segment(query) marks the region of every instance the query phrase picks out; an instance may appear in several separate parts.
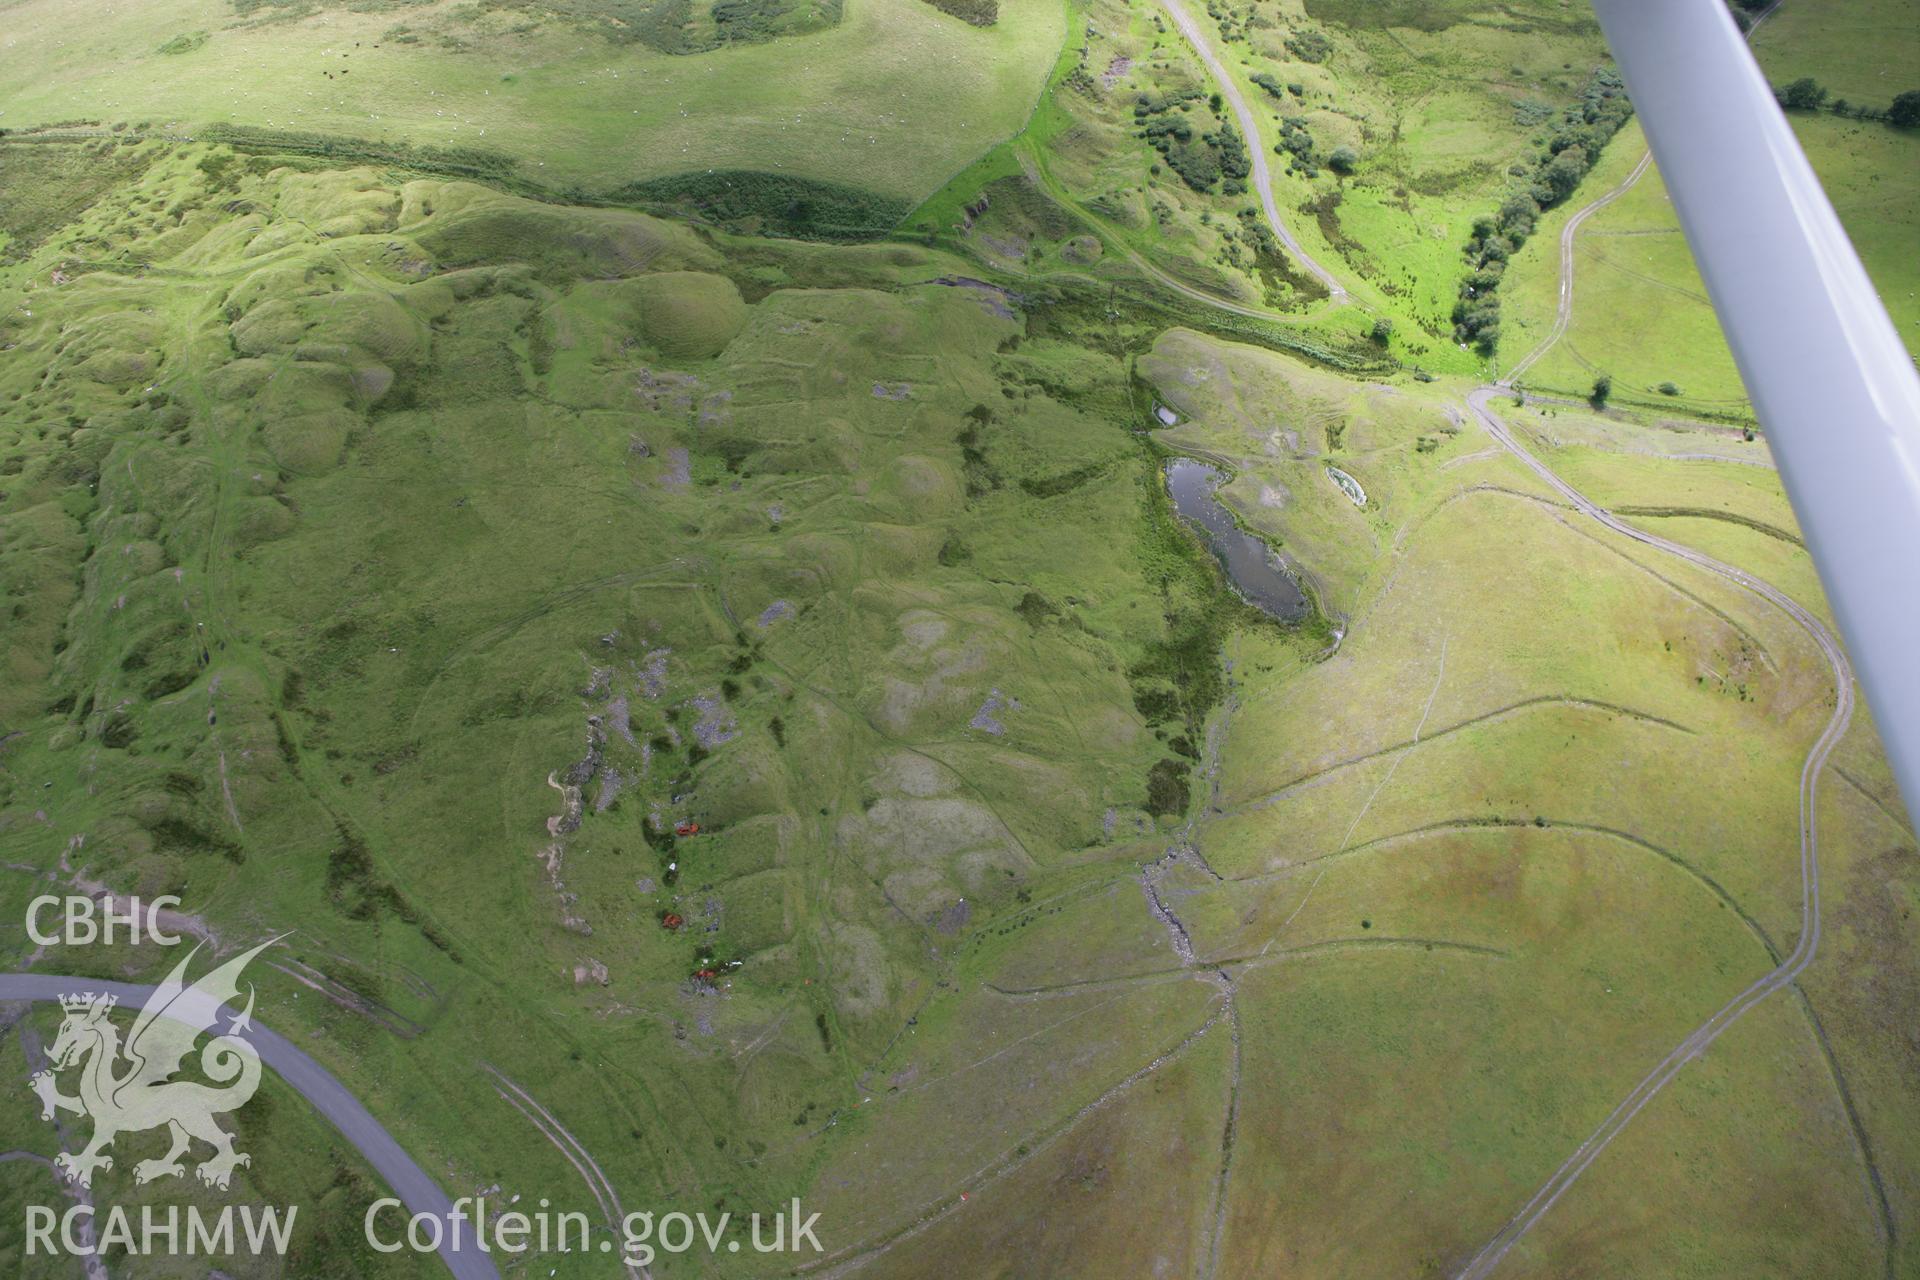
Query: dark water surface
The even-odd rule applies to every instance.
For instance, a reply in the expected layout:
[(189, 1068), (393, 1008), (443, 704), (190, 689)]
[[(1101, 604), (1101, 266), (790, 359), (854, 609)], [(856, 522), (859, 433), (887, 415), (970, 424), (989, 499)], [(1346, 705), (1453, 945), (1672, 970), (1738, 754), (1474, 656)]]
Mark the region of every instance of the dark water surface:
[(1239, 527), (1214, 493), (1225, 477), (1216, 467), (1192, 459), (1176, 458), (1167, 465), (1167, 484), (1177, 513), (1201, 530), (1235, 587), (1249, 602), (1282, 621), (1298, 621), (1309, 614), (1309, 604), (1297, 582), (1285, 570), (1277, 555), (1260, 539)]

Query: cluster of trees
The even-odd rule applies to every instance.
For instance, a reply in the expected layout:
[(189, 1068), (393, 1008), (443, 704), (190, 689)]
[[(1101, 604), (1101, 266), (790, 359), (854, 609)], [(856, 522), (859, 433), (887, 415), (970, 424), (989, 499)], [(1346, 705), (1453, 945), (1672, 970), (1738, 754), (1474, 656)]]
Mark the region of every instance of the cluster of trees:
[(1332, 41), (1323, 33), (1315, 29), (1302, 28), (1287, 36), (1284, 43), (1287, 51), (1302, 61), (1310, 63), (1320, 63), (1333, 51)]
[(1307, 119), (1299, 116), (1287, 116), (1282, 119), (1281, 139), (1275, 146), (1275, 153), (1289, 159), (1288, 173), (1300, 172), (1311, 178), (1318, 176), (1318, 160), (1315, 153), (1315, 142), (1308, 128)]
[(877, 239), (895, 228), (910, 209), (909, 202), (842, 183), (753, 170), (702, 170), (632, 183), (609, 193), (612, 203), (670, 207), (688, 212), (716, 224), (779, 237), (832, 242), (858, 242)]
[(928, 0), (934, 7), (972, 25), (983, 27), (994, 25), (998, 16), (998, 0)]
[[(788, 17), (790, 10), (785, 0), (716, 0), (710, 12), (717, 38), (723, 43), (754, 43), (770, 40), (781, 33), (780, 21)], [(987, 0), (996, 10), (995, 0)]]
[(1775, 96), (1783, 107), (1790, 110), (1811, 111), (1826, 109), (1837, 115), (1848, 118), (1881, 121), (1902, 128), (1911, 128), (1920, 125), (1920, 90), (1911, 90), (1896, 95), (1886, 109), (1879, 109), (1838, 98), (1829, 99), (1829, 90), (1811, 77), (1802, 77), (1786, 85), (1774, 87)]
[(1136, 121), (1177, 109), (1183, 111), (1191, 110), (1189, 104), (1203, 96), (1198, 89), (1174, 90), (1158, 96), (1142, 93), (1137, 97), (1133, 111)]
[(1470, 267), (1460, 284), (1453, 315), (1455, 339), (1491, 355), (1500, 335), (1500, 303), (1498, 291), (1509, 258), (1531, 235), (1543, 210), (1557, 206), (1572, 194), (1605, 145), (1632, 114), (1619, 74), (1608, 67), (1593, 72), (1580, 100), (1562, 111), (1532, 164), (1515, 166), (1516, 183), (1495, 214), (1476, 218), (1465, 252)]
[[(639, 43), (668, 54), (685, 55), (706, 52), (730, 44), (763, 42), (782, 35), (817, 30), (840, 22), (840, 0), (803, 5), (794, 0), (720, 0), (704, 16), (712, 21), (696, 20), (692, 6), (683, 0), (546, 0), (538, 8), (572, 27), (592, 32), (615, 44)], [(353, 0), (349, 7), (362, 11), (405, 7), (391, 0)], [(402, 27), (391, 30), (386, 37), (400, 43), (419, 43), (420, 34)], [(234, 0), (239, 5), (289, 7), (289, 0)]]
[(207, 31), (196, 31), (176, 35), (157, 47), (156, 52), (165, 55), (178, 55), (192, 52), (205, 45), (209, 37)]
[(1322, 164), (1343, 175), (1352, 173), (1359, 163), (1359, 153), (1351, 146), (1339, 146), (1323, 157), (1316, 150), (1316, 145), (1305, 117), (1287, 116), (1282, 118), (1281, 140), (1274, 147), (1274, 153), (1288, 159), (1288, 174), (1300, 174), (1310, 179), (1318, 177)]
[(1230, 122), (1222, 120), (1219, 129), (1205, 138), (1217, 155), (1223, 177), (1222, 192), (1227, 195), (1240, 195), (1247, 190), (1246, 181), (1251, 171), (1251, 159), (1242, 138)]
[(1219, 115), (1223, 104), (1217, 94), (1208, 99), (1217, 127), (1202, 133), (1185, 116), (1190, 113), (1192, 101), (1200, 97), (1199, 91), (1185, 91), (1154, 97), (1142, 94), (1133, 109), (1140, 136), (1158, 151), (1166, 162), (1192, 190), (1206, 193), (1219, 183), (1224, 195), (1244, 194), (1251, 169), (1251, 159), (1237, 130)]
[[(1906, 91), (1895, 96), (1887, 108), (1880, 109), (1838, 98), (1829, 101), (1829, 91), (1812, 77), (1802, 77), (1786, 85), (1774, 87), (1775, 96), (1783, 107), (1791, 110), (1814, 111), (1824, 108), (1844, 117), (1885, 122), (1901, 128), (1920, 126), (1920, 89)], [(1750, 28), (1756, 15), (1769, 8), (1776, 0), (1727, 0), (1743, 31)]]
[(1274, 23), (1260, 12), (1256, 4), (1249, 4), (1243, 9), (1236, 9), (1230, 0), (1207, 0), (1207, 12), (1216, 23), (1223, 42), (1229, 44), (1247, 42), (1251, 29), (1273, 27)]
[(489, 181), (512, 187), (519, 178), (517, 161), (505, 153), (472, 146), (442, 146), (362, 138), (313, 132), (216, 123), (205, 127), (196, 135), (200, 141), (225, 144), (243, 152), (289, 153), (364, 163), (389, 163), (424, 172)]
[(1249, 77), (1253, 82), (1264, 90), (1273, 98), (1281, 99), (1289, 94), (1296, 99), (1304, 96), (1304, 84), (1297, 82), (1290, 82), (1283, 86), (1275, 77), (1265, 72), (1255, 72)]

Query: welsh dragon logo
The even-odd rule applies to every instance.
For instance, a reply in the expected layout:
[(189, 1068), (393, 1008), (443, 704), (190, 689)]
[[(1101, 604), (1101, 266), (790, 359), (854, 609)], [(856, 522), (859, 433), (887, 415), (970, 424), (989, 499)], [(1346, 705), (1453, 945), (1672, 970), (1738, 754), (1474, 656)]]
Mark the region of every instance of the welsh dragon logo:
[[(42, 1119), (53, 1119), (59, 1110), (90, 1117), (95, 1125), (89, 1143), (79, 1152), (63, 1152), (54, 1158), (63, 1175), (80, 1186), (89, 1186), (96, 1169), (112, 1170), (113, 1158), (104, 1151), (118, 1135), (166, 1126), (172, 1143), (164, 1157), (139, 1161), (134, 1170), (138, 1184), (181, 1175), (194, 1138), (213, 1146), (214, 1154), (197, 1165), (195, 1175), (207, 1186), (226, 1190), (235, 1167), (252, 1163), (250, 1156), (234, 1149), (234, 1136), (219, 1126), (213, 1116), (233, 1112), (250, 1100), (260, 1082), (261, 1066), (257, 1050), (237, 1033), (248, 1030), (255, 996), (248, 983), (246, 1005), (220, 1034), (214, 1026), (225, 1005), (239, 996), (239, 974), (273, 939), (214, 969), (189, 987), (183, 977), (200, 946), (196, 945), (143, 1005), (122, 1043), (120, 1029), (107, 1017), (118, 1001), (114, 995), (87, 993), (60, 997), (65, 1016), (49, 1055), (52, 1067), (33, 1076), (30, 1084), (43, 1103)], [(200, 1050), (197, 1066), (213, 1084), (173, 1079), (203, 1034), (213, 1036)], [(78, 1096), (60, 1093), (58, 1072), (78, 1068)]]

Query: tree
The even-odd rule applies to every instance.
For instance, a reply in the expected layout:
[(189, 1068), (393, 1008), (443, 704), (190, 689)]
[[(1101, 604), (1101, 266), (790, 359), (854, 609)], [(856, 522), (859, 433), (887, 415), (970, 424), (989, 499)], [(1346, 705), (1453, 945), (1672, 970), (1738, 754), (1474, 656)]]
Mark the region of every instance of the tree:
[(1557, 203), (1569, 197), (1589, 168), (1588, 153), (1584, 147), (1576, 144), (1561, 150), (1541, 172), (1541, 178), (1550, 193), (1552, 202)]
[(1897, 94), (1887, 112), (1888, 121), (1898, 127), (1909, 128), (1920, 124), (1920, 90), (1911, 90)]
[(1786, 86), (1780, 93), (1780, 99), (1786, 108), (1798, 110), (1817, 110), (1827, 98), (1829, 92), (1811, 77), (1802, 77)]
[(1147, 810), (1157, 816), (1177, 815), (1184, 812), (1190, 803), (1186, 766), (1175, 759), (1161, 759), (1149, 770)]
[(1503, 202), (1498, 215), (1499, 228), (1511, 237), (1521, 239), (1530, 234), (1540, 211), (1537, 203), (1528, 193), (1520, 192), (1510, 196)]
[(1387, 344), (1393, 331), (1392, 320), (1383, 317), (1375, 321), (1370, 330), (1370, 337), (1373, 342), (1383, 346)]
[(1352, 173), (1357, 165), (1359, 157), (1351, 147), (1342, 146), (1335, 149), (1328, 158), (1328, 164), (1335, 172), (1343, 175)]
[(1611, 376), (1603, 374), (1595, 379), (1590, 397), (1590, 403), (1596, 408), (1604, 407), (1610, 396), (1612, 388)]

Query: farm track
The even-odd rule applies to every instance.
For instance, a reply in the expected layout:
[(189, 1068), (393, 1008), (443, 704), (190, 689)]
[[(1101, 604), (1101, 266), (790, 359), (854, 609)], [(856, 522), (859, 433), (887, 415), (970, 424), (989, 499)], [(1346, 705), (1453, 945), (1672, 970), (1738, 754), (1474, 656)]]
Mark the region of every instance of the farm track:
[(1141, 1081), (1183, 1056), (1187, 1050), (1215, 1027), (1228, 1012), (1228, 1001), (1222, 998), (1200, 1024), (1141, 1067), (1130, 1073), (1042, 1134), (979, 1167), (960, 1182), (961, 1190), (925, 1207), (912, 1222), (875, 1241), (797, 1268), (796, 1275), (822, 1271), (825, 1280), (836, 1280), (853, 1273), (902, 1242), (915, 1237), (960, 1208), (966, 1198), (1002, 1181), (1072, 1130)]
[[(402, 1200), (409, 1212), (448, 1220), (452, 1202), (436, 1181), (415, 1162), (377, 1116), (320, 1063), (258, 1021), (252, 1037), (265, 1063), (339, 1130)], [(198, 630), (211, 675), (210, 699), (223, 672), (246, 671), (264, 678), (254, 646), (242, 636), (229, 609), (234, 596), (232, 543), (238, 487), (233, 479), (244, 471), (245, 456), (232, 440), (217, 438), (208, 459), (212, 475), (207, 496), (207, 547), (197, 569), (183, 580), (181, 603)], [(174, 377), (182, 399), (198, 412), (213, 417), (214, 401), (203, 385), (195, 346), (207, 325), (216, 324), (218, 291), (211, 289), (176, 306), (170, 315), (182, 335), (180, 370)], [(46, 1000), (64, 991), (106, 989), (136, 1003), (152, 993), (151, 986), (99, 982), (39, 973), (0, 973), (0, 1000)], [(498, 1280), (499, 1272), (484, 1249), (475, 1249), (469, 1227), (451, 1221), (438, 1253), (455, 1280)], [(170, 277), (213, 284), (297, 257), (297, 246), (288, 247), (228, 271), (169, 272)], [(337, 792), (296, 767), (294, 774), (309, 798), (335, 821), (344, 820)], [(575, 593), (603, 588), (636, 575), (627, 574), (557, 593), (535, 609), (541, 614)], [(656, 1119), (661, 1111), (636, 1077), (622, 1072), (623, 1080), (638, 1088)], [(471, 967), (499, 990), (509, 987), (478, 959)], [(484, 949), (448, 930), (468, 956), (481, 957)], [(524, 616), (495, 629), (503, 636), (528, 621)], [(377, 289), (381, 283), (356, 270), (357, 281)], [(373, 855), (384, 874), (393, 875), (377, 849)]]
[(1685, 1067), (1756, 1004), (1792, 982), (1814, 957), (1820, 937), (1819, 872), (1817, 853), (1817, 790), (1820, 771), (1850, 725), (1855, 698), (1849, 662), (1836, 639), (1817, 618), (1781, 591), (1753, 575), (1687, 547), (1631, 526), (1581, 494), (1527, 450), (1490, 408), (1490, 400), (1508, 389), (1491, 385), (1472, 392), (1468, 403), (1489, 433), (1579, 511), (1617, 533), (1667, 553), (1721, 577), (1782, 611), (1809, 635), (1828, 662), (1835, 682), (1835, 707), (1826, 726), (1809, 751), (1800, 779), (1800, 867), (1802, 883), (1801, 929), (1798, 943), (1785, 959), (1706, 1020), (1659, 1062), (1560, 1166), (1521, 1209), (1459, 1273), (1460, 1280), (1479, 1280), (1492, 1274), (1501, 1261), (1654, 1097)]
[[(1459, 1273), (1460, 1280), (1484, 1280), (1605, 1149), (1683, 1068), (1761, 1000), (1792, 983), (1814, 958), (1820, 937), (1817, 795), (1819, 775), (1850, 724), (1854, 699), (1853, 677), (1842, 647), (1818, 619), (1769, 583), (1712, 557), (1630, 525), (1578, 492), (1524, 447), (1491, 408), (1492, 397), (1504, 393), (1565, 334), (1571, 319), (1577, 231), (1588, 218), (1630, 190), (1652, 164), (1649, 150), (1623, 182), (1575, 213), (1560, 236), (1560, 288), (1556, 323), (1546, 338), (1510, 370), (1503, 382), (1470, 393), (1469, 406), (1497, 441), (1576, 508), (1611, 530), (1712, 572), (1781, 610), (1814, 641), (1829, 664), (1835, 683), (1835, 711), (1807, 754), (1800, 781), (1802, 912), (1800, 936), (1792, 952), (1699, 1026), (1651, 1070)], [(1893, 1228), (1882, 1182), (1837, 1066), (1805, 994), (1801, 992), (1867, 1166), (1886, 1246), (1884, 1271), (1894, 1274)], [(1748, 39), (1779, 6), (1778, 0), (1753, 20)]]
[[(1521, 830), (1537, 825), (1524, 819), (1467, 818), (1436, 821), (1409, 830), (1390, 833), (1273, 871), (1233, 879), (1236, 884), (1251, 885), (1281, 880), (1297, 875), (1304, 869), (1446, 834), (1466, 834)], [(1780, 952), (1762, 927), (1719, 882), (1673, 851), (1619, 828), (1577, 821), (1544, 818), (1540, 820), (1548, 828), (1610, 838), (1657, 857), (1679, 869), (1736, 914), (1775, 964), (1780, 963)]]
[[(498, 1095), (522, 1114), (575, 1169), (600, 1208), (610, 1233), (622, 1229), (626, 1218), (626, 1212), (610, 1180), (582, 1143), (542, 1104), (521, 1086), (491, 1064), (482, 1062), (481, 1069), (490, 1079)], [(622, 1262), (629, 1272), (647, 1280), (652, 1274), (647, 1267), (623, 1253)]]
[(1545, 707), (1561, 707), (1605, 712), (1686, 734), (1695, 734), (1695, 730), (1661, 717), (1613, 703), (1564, 695), (1540, 695), (1475, 715), (1435, 731), (1423, 739), (1419, 736), (1334, 762), (1291, 780), (1274, 789), (1229, 809), (1220, 810), (1218, 816), (1229, 816), (1264, 809), (1300, 790), (1325, 779), (1330, 775), (1391, 754), (1408, 752), (1421, 740), (1430, 741), (1475, 727), (1504, 720), (1519, 713)]
[[(1297, 319), (1264, 307), (1245, 304), (1221, 297), (1180, 280), (1125, 243), (1116, 235), (1111, 239), (1129, 264), (1160, 286), (1202, 305), (1246, 318), (1286, 323)], [(1056, 203), (1092, 225), (1106, 227), (1105, 221), (1074, 199), (1046, 171), (1040, 160), (1024, 147), (1019, 153), (1023, 174)], [(1069, 278), (1105, 285), (1113, 283), (1081, 272), (1052, 271), (1046, 275), (1056, 278)]]
[(1560, 237), (1561, 264), (1556, 317), (1547, 337), (1509, 370), (1506, 381), (1513, 382), (1519, 378), (1565, 335), (1571, 321), (1573, 300), (1575, 239), (1587, 220), (1632, 189), (1652, 165), (1652, 155), (1648, 150), (1623, 181), (1602, 196), (1577, 211), (1562, 229)]
[[(1589, 516), (1610, 530), (1715, 574), (1782, 611), (1814, 641), (1829, 665), (1835, 684), (1835, 709), (1805, 758), (1800, 781), (1800, 864), (1802, 883), (1801, 930), (1794, 950), (1694, 1030), (1660, 1061), (1459, 1274), (1463, 1280), (1488, 1276), (1637, 1114), (1688, 1064), (1759, 1002), (1793, 982), (1815, 956), (1820, 936), (1817, 795), (1819, 775), (1851, 723), (1854, 695), (1850, 664), (1836, 639), (1818, 619), (1768, 582), (1693, 549), (1635, 528), (1581, 494), (1522, 446), (1489, 405), (1493, 396), (1512, 392), (1512, 383), (1564, 336), (1571, 322), (1575, 240), (1583, 223), (1631, 189), (1652, 165), (1649, 151), (1621, 183), (1577, 212), (1562, 231), (1560, 292), (1555, 323), (1548, 336), (1514, 366), (1502, 383), (1477, 389), (1468, 398), (1469, 406), (1495, 440), (1562, 496), (1577, 513)], [(1214, 73), (1245, 125), (1248, 121), (1242, 101), (1177, 0), (1161, 0)], [(1893, 1264), (1891, 1227), (1883, 1190), (1856, 1119), (1855, 1128), (1880, 1204), (1880, 1218), (1887, 1237), (1889, 1275)], [(1277, 233), (1298, 252), (1268, 199), (1262, 199)], [(1749, 34), (1779, 7), (1777, 3), (1756, 17)], [(1771, 954), (1773, 945), (1759, 934)]]
[[(1630, 191), (1644, 176), (1654, 161), (1650, 149), (1645, 151), (1633, 169), (1619, 184), (1573, 214), (1561, 231), (1558, 299), (1555, 320), (1546, 337), (1510, 369), (1501, 381), (1503, 386), (1513, 384), (1565, 335), (1571, 322), (1575, 265), (1575, 241), (1580, 230), (1588, 219)], [(1782, 0), (1775, 2), (1754, 16), (1746, 34), (1749, 43), (1764, 23), (1779, 7)], [(1162, 0), (1170, 4), (1176, 0)]]
[[(1593, 1135), (1574, 1152), (1546, 1184), (1469, 1265), (1463, 1276), (1483, 1276), (1491, 1273), (1512, 1246), (1528, 1232), (1612, 1140), (1692, 1058), (1699, 1056), (1717, 1037), (1760, 1001), (1788, 984), (1812, 961), (1819, 937), (1817, 837), (1814, 810), (1819, 775), (1836, 743), (1843, 737), (1850, 720), (1853, 696), (1850, 670), (1843, 652), (1819, 621), (1772, 586), (1737, 569), (1680, 545), (1633, 528), (1574, 490), (1525, 449), (1492, 412), (1487, 399), (1505, 388), (1480, 388), (1469, 397), (1470, 406), (1496, 440), (1571, 502), (1576, 511), (1594, 518), (1611, 530), (1687, 561), (1729, 580), (1785, 612), (1813, 638), (1831, 665), (1836, 681), (1836, 706), (1831, 720), (1809, 753), (1801, 778), (1801, 860), (1803, 887), (1801, 938), (1793, 953), (1702, 1024), (1642, 1080)], [(1274, 200), (1265, 155), (1254, 120), (1240, 92), (1213, 53), (1199, 27), (1178, 0), (1160, 0), (1206, 65), (1234, 110), (1247, 138), (1261, 200), (1268, 222), (1282, 243), (1330, 289), (1330, 300), (1336, 304), (1351, 301), (1348, 293), (1329, 272), (1307, 255), (1282, 221)], [(1229, 1022), (1234, 1048), (1234, 1064), (1219, 1185), (1213, 1210), (1209, 1273), (1218, 1265), (1225, 1214), (1225, 1197), (1231, 1165), (1233, 1129), (1237, 1111), (1239, 1063), (1239, 1027), (1230, 984), (1221, 1007), (1181, 1041), (1074, 1114), (1040, 1140), (1043, 1145), (1064, 1134), (1109, 1100), (1181, 1054), (1225, 1016)], [(1564, 335), (1571, 321), (1573, 245), (1579, 226), (1605, 205), (1629, 191), (1650, 165), (1650, 155), (1643, 158), (1626, 180), (1595, 202), (1580, 210), (1562, 231), (1562, 270), (1560, 299), (1554, 331), (1509, 372), (1508, 381), (1520, 376)], [(1187, 297), (1214, 308), (1253, 317), (1270, 318), (1274, 313), (1262, 308), (1241, 306), (1209, 295), (1180, 282), (1130, 253), (1133, 261), (1160, 282)], [(899, 1240), (916, 1234), (956, 1206), (948, 1202), (869, 1253), (844, 1262), (833, 1274), (866, 1261)], [(984, 1169), (975, 1188), (1001, 1179), (1023, 1160)], [(1417, 729), (1413, 742), (1386, 748), (1374, 755), (1408, 751), (1422, 739)], [(464, 1269), (448, 1259), (456, 1275), (485, 1274)], [(1366, 940), (1374, 945), (1392, 945), (1401, 940)], [(502, 1092), (501, 1096), (525, 1113), (527, 1109)], [(613, 1190), (601, 1174), (600, 1183), (609, 1196)], [(1345, 761), (1330, 767), (1337, 770), (1359, 761)], [(527, 1117), (545, 1133), (545, 1126), (531, 1115)], [(592, 1189), (595, 1178), (580, 1170)], [(1418, 944), (1423, 940), (1405, 940), (1401, 945)], [(1148, 895), (1157, 898), (1151, 885), (1147, 886)], [(226, 506), (222, 492), (218, 506)], [(553, 1118), (535, 1103), (541, 1114)], [(1845, 1083), (1838, 1083), (1844, 1097)]]
[[(1744, 910), (1740, 915), (1777, 964), (1703, 1023), (1652, 1069), (1461, 1273), (1462, 1278), (1488, 1276), (1606, 1147), (1683, 1067), (1763, 999), (1791, 983), (1815, 956), (1820, 933), (1816, 811), (1818, 776), (1851, 722), (1854, 695), (1850, 666), (1837, 641), (1819, 620), (1769, 583), (1688, 547), (1634, 528), (1580, 493), (1522, 446), (1489, 406), (1492, 396), (1512, 392), (1512, 383), (1564, 336), (1572, 320), (1575, 242), (1580, 229), (1594, 215), (1632, 189), (1652, 165), (1649, 151), (1622, 182), (1575, 213), (1561, 233), (1560, 293), (1555, 323), (1547, 337), (1512, 368), (1504, 382), (1471, 392), (1467, 403), (1492, 437), (1565, 499), (1577, 514), (1589, 516), (1608, 529), (1713, 573), (1782, 611), (1811, 637), (1830, 665), (1836, 688), (1834, 712), (1806, 758), (1800, 781), (1802, 924), (1796, 948), (1783, 959)], [(1161, 0), (1232, 103), (1249, 138), (1258, 139), (1245, 103), (1178, 0)], [(1304, 255), (1277, 215), (1257, 145), (1254, 149), (1264, 207), (1277, 235), (1345, 300), (1345, 291)], [(1135, 260), (1157, 278), (1186, 295), (1227, 311), (1245, 314), (1258, 310), (1210, 298)], [(1221, 1223), (1217, 1223), (1208, 1246), (1217, 1256)], [(1159, 905), (1149, 880), (1142, 878), (1153, 905)], [(1754, 31), (1777, 5), (1757, 17)], [(1406, 743), (1385, 750), (1405, 751), (1414, 744)], [(1868, 1157), (1875, 1188), (1881, 1185)], [(1358, 761), (1344, 761), (1332, 766), (1336, 770)], [(1883, 1190), (1881, 1220), (1887, 1225)]]

